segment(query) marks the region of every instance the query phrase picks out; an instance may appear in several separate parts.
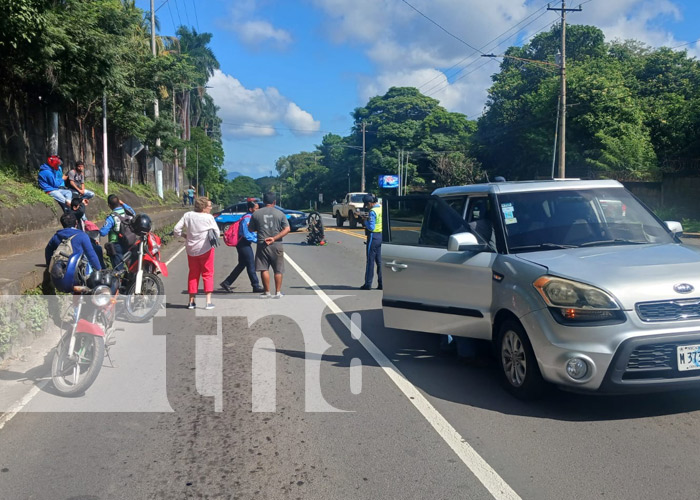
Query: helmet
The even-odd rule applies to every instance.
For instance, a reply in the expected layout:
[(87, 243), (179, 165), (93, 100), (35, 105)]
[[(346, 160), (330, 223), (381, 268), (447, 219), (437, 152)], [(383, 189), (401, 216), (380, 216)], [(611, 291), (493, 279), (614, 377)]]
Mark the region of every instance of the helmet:
[(56, 155), (52, 155), (48, 157), (47, 163), (52, 169), (57, 170), (62, 163), (62, 161), (60, 157)]
[(363, 203), (367, 204), (374, 203), (374, 199), (375, 200), (374, 196), (370, 194), (366, 194), (363, 198)]
[(131, 224), (134, 232), (140, 235), (144, 235), (150, 232), (152, 227), (152, 223), (150, 217), (145, 214), (140, 214), (135, 216)]
[(67, 260), (57, 260), (54, 264), (50, 271), (51, 282), (58, 291), (71, 294), (78, 278), (79, 265), (82, 258), (82, 253), (79, 252), (74, 254)]
[(93, 290), (99, 286), (105, 285), (109, 287), (112, 294), (115, 294), (119, 286), (119, 281), (110, 271), (106, 270), (96, 270), (89, 275), (87, 279), (86, 284), (89, 288)]

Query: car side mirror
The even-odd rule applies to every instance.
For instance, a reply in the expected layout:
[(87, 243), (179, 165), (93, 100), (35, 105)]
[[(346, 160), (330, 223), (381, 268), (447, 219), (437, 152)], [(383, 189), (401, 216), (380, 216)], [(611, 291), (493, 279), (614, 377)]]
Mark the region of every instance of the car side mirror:
[(449, 251), (482, 251), (485, 249), (485, 245), (479, 243), (473, 233), (467, 232), (453, 234), (449, 237), (447, 249)]
[(665, 221), (665, 223), (667, 227), (671, 232), (674, 236), (682, 236), (683, 230), (682, 224), (680, 222), (676, 221)]

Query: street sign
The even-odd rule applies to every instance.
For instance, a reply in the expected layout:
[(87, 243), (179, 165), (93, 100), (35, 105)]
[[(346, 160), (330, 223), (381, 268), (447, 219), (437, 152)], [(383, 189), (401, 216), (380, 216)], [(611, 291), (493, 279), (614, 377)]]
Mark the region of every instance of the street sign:
[(130, 136), (124, 143), (122, 146), (126, 154), (133, 158), (136, 155), (142, 150), (143, 150), (144, 146), (139, 140), (139, 139), (134, 136)]
[(318, 200), (319, 202), (323, 203), (323, 193), (319, 193)]

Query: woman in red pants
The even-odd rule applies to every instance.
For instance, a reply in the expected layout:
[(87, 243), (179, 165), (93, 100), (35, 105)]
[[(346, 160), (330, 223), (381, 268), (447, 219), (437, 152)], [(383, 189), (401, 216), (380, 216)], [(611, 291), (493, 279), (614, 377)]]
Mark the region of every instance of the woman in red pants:
[(200, 275), (203, 281), (206, 297), (206, 309), (213, 309), (214, 305), (211, 301), (211, 296), (213, 289), (215, 249), (210, 245), (209, 230), (215, 230), (218, 236), (219, 229), (214, 218), (211, 214), (212, 204), (207, 197), (198, 197), (194, 204), (194, 211), (186, 213), (175, 226), (174, 233), (178, 236), (184, 235), (186, 239), (186, 251), (188, 258), (189, 271), (188, 276), (188, 286), (189, 300), (188, 309), (195, 309), (195, 299), (198, 289)]

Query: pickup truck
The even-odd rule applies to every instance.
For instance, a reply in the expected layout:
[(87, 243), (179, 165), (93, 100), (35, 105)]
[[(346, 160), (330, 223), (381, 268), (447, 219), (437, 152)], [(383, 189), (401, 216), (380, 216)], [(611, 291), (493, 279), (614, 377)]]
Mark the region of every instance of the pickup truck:
[(363, 198), (368, 193), (358, 192), (348, 193), (340, 204), (333, 204), (333, 216), (335, 217), (337, 227), (342, 227), (346, 219), (349, 221), (350, 228), (356, 228), (358, 224), (362, 225), (362, 221), (367, 215), (364, 205)]

